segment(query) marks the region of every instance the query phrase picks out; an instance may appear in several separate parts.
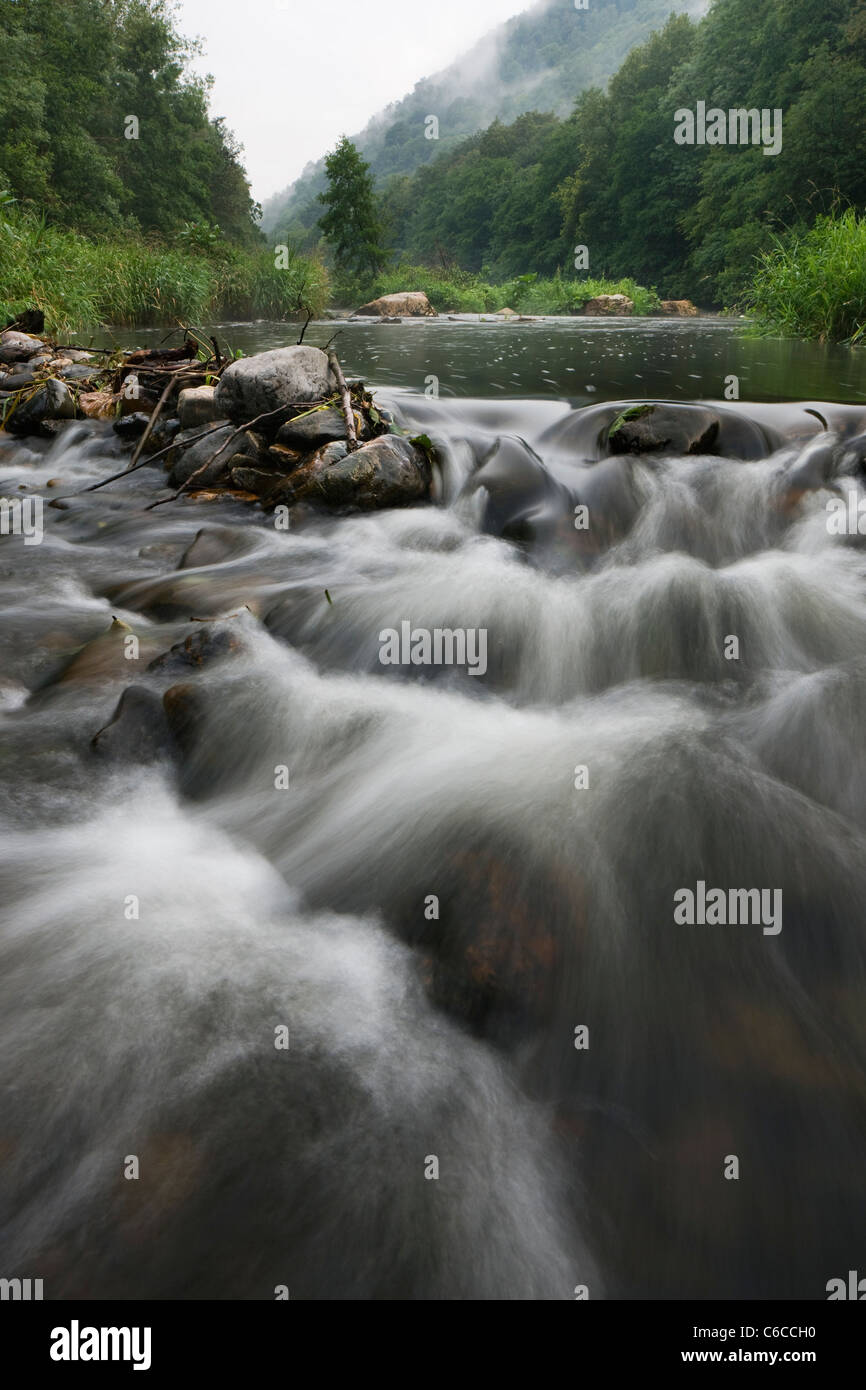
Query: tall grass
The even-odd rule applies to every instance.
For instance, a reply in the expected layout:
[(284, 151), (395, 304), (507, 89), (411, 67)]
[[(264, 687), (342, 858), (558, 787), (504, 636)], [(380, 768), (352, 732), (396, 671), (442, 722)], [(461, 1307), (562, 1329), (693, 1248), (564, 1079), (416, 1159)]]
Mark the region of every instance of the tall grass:
[(659, 298), (655, 291), (638, 285), (631, 279), (610, 280), (568, 279), (558, 274), (551, 278), (541, 279), (534, 275), (522, 275), (498, 284), (489, 283), (481, 276), (457, 269), (448, 270), (400, 263), (365, 281), (338, 280), (334, 291), (341, 305), (356, 307), (366, 300), (386, 294), (414, 290), (424, 291), (437, 312), (488, 313), (507, 307), (521, 313), (558, 315), (581, 312), (586, 301), (604, 294), (624, 294), (634, 301), (636, 315), (651, 314), (659, 309)]
[(785, 237), (775, 237), (773, 247), (762, 254), (745, 306), (755, 315), (755, 328), (761, 333), (842, 342), (857, 342), (866, 327), (866, 217), (859, 216), (853, 208), (820, 216), (808, 231), (790, 231)]
[(205, 254), (183, 246), (178, 249), (144, 243), (136, 238), (95, 240), (50, 225), (36, 215), (22, 211), (0, 193), (0, 323), (32, 305), (45, 311), (47, 331), (60, 335), (105, 323), (142, 325), (176, 319), (201, 322), (221, 317), (287, 319), (321, 314), (328, 299), (328, 276), (319, 258), (289, 254), (286, 269), (276, 269), (273, 249), (245, 252), (223, 245), (216, 254)]

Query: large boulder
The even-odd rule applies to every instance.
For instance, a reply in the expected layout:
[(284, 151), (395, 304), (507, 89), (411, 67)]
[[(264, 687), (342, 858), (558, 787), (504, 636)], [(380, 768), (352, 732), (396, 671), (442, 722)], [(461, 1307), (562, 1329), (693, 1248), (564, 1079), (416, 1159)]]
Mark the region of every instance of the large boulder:
[(294, 405), (322, 400), (334, 393), (336, 385), (325, 353), (317, 347), (297, 345), (291, 347), (276, 349), (233, 362), (224, 371), (215, 392), (214, 405), (219, 418), (225, 417), (238, 424), (251, 420), (261, 415)]
[(667, 316), (690, 317), (698, 316), (698, 310), (694, 304), (688, 299), (680, 300), (667, 300), (661, 301), (661, 313)]
[(420, 291), (388, 294), (363, 305), (355, 311), (355, 316), (390, 317), (400, 317), (437, 316), (425, 293)]
[(682, 404), (638, 406), (625, 411), (612, 423), (609, 434), (609, 444), (613, 454), (662, 452), (681, 455), (713, 452), (720, 428), (719, 416), (715, 411), (695, 404)]
[(431, 467), (425, 452), (400, 435), (389, 435), (380, 437), (349, 453), (344, 442), (333, 442), (304, 462), (268, 498), (269, 505), (303, 502), (325, 507), (354, 510), (369, 510), (409, 505), (428, 499), (431, 482)]
[(584, 305), (584, 314), (588, 316), (599, 316), (632, 315), (635, 306), (633, 301), (624, 294), (614, 294), (612, 295), (602, 295), (586, 301)]

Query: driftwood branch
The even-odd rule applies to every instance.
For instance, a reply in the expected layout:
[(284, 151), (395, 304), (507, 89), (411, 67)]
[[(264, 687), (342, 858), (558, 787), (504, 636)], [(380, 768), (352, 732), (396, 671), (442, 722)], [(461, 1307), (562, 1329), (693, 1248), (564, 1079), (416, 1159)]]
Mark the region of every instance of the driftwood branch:
[(347, 432), (348, 448), (350, 452), (358, 448), (358, 440), (350, 394), (340, 364), (334, 351), (329, 348), (327, 355), (330, 366), (338, 385)]

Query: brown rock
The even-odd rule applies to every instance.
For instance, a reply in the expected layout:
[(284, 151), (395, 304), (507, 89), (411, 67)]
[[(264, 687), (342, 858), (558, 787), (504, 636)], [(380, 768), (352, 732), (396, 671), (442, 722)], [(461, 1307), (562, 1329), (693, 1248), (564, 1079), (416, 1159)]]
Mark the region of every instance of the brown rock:
[(389, 294), (378, 298), (362, 306), (354, 312), (356, 316), (389, 317), (393, 316), (404, 317), (437, 316), (425, 293), (420, 291)]
[(631, 315), (634, 310), (634, 302), (622, 293), (612, 295), (603, 295), (586, 301), (584, 305), (584, 314), (588, 316), (598, 316)]
[(698, 310), (694, 304), (688, 299), (680, 300), (666, 300), (661, 302), (661, 313), (667, 316), (692, 317), (698, 316)]

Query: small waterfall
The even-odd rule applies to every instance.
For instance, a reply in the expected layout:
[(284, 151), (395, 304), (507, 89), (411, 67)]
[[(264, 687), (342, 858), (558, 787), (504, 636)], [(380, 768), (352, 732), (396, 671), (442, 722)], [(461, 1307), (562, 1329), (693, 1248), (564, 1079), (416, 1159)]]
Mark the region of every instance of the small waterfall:
[[(395, 390), (388, 403), (404, 429), (430, 434), (441, 459), (433, 505), (360, 516), (308, 518), (285, 534), (243, 505), (181, 502), (149, 513), (151, 470), (85, 498), (80, 490), (110, 470), (105, 445), (70, 433), (42, 454), (17, 445), (0, 453), (0, 488), (9, 496), (22, 483), (46, 502), (42, 544), (4, 536), (0, 744), (4, 792), (0, 953), (0, 1275), (44, 1277), (46, 1297), (269, 1298), (284, 1284), (294, 1299), (572, 1299), (582, 1285), (592, 1297), (823, 1297), (827, 1280), (863, 1260), (862, 1164), (866, 1155), (866, 560), (860, 535), (828, 524), (836, 502), (854, 515), (863, 490), (859, 407), (693, 407), (720, 415), (711, 451), (615, 452), (608, 431), (633, 401), (572, 410), (562, 402), (431, 400)], [(483, 670), (463, 661), (383, 664), (384, 634), (411, 631), (485, 634)], [(780, 892), (781, 921), (676, 921), (676, 894)], [(124, 719), (92, 745), (132, 687)]]

